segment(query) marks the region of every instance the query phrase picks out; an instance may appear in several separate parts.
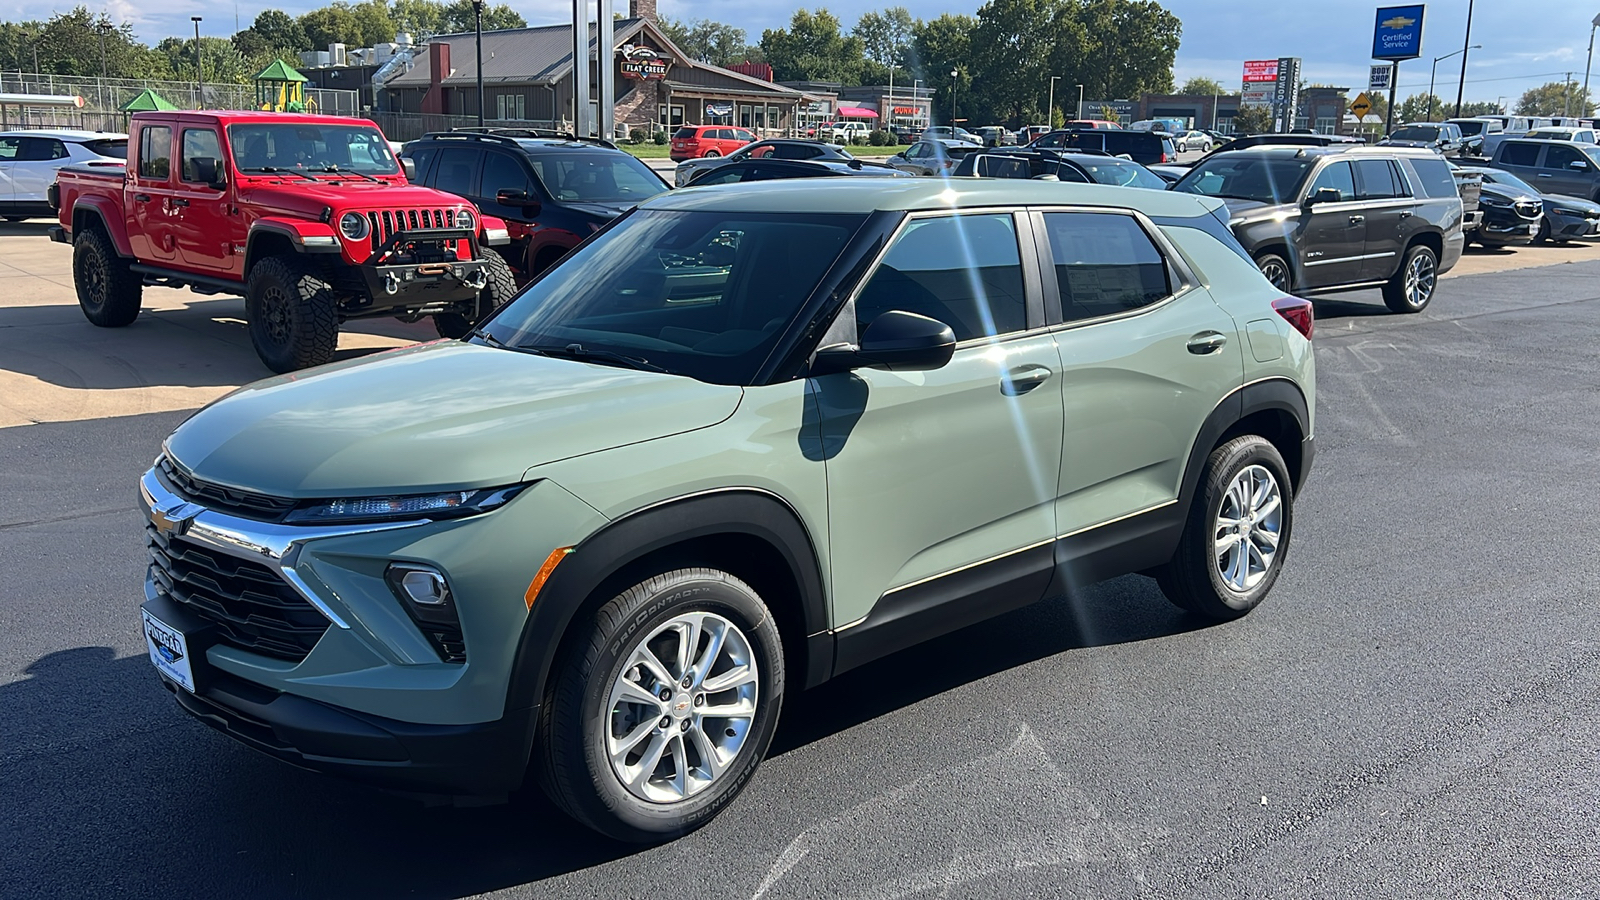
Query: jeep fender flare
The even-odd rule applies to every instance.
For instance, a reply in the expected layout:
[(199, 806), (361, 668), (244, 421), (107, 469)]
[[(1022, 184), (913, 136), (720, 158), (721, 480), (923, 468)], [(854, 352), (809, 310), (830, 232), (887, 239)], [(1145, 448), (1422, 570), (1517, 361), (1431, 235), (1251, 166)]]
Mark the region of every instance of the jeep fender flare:
[[(280, 248), (286, 244), (296, 252), (307, 253), (342, 253), (342, 248), (338, 236), (332, 227), (326, 223), (287, 218), (263, 217), (251, 223), (246, 241), (246, 255), (244, 272), (248, 273), (255, 263), (264, 256), (277, 254), (261, 252), (263, 247)], [(306, 238), (331, 237), (333, 244), (306, 246)]]
[(785, 635), (785, 648), (805, 648), (806, 660), (797, 660), (807, 673), (807, 688), (826, 679), (831, 672), (833, 651), (820, 563), (811, 537), (794, 508), (775, 494), (756, 488), (730, 488), (710, 491), (648, 505), (617, 518), (580, 542), (555, 570), (536, 599), (525, 622), (508, 685), (506, 714), (540, 705), (568, 631), (595, 592), (616, 575), (652, 553), (689, 541), (723, 534), (757, 539), (773, 548), (789, 570), (779, 575), (792, 579), (800, 608), (789, 615), (801, 625), (804, 633)]
[(73, 205), (71, 221), (74, 236), (97, 222), (105, 230), (120, 257), (134, 258), (123, 215), (111, 199), (98, 196), (80, 196)]

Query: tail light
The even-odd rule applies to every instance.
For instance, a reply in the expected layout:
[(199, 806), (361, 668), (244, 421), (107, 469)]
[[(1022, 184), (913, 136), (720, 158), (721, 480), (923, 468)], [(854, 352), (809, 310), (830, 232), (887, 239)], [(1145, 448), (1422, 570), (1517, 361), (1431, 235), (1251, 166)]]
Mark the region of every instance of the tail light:
[(1295, 297), (1284, 297), (1272, 302), (1273, 308), (1293, 327), (1308, 340), (1312, 339), (1314, 328), (1314, 307), (1310, 301)]

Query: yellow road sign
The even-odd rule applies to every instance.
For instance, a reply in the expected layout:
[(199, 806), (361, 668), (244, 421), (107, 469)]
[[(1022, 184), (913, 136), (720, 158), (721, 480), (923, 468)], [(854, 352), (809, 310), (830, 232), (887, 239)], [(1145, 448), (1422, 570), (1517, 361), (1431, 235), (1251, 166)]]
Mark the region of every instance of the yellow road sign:
[(1363, 91), (1350, 103), (1350, 112), (1359, 119), (1363, 119), (1371, 109), (1372, 104), (1367, 94)]

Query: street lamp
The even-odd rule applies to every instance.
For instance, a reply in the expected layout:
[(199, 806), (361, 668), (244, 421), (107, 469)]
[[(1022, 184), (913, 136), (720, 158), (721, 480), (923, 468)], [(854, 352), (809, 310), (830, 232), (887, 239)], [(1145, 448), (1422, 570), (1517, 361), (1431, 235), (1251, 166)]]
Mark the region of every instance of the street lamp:
[(1586, 63), (1583, 100), (1584, 108), (1583, 115), (1588, 116), (1588, 97), (1589, 79), (1592, 63), (1595, 29), (1600, 26), (1600, 14), (1597, 14), (1591, 24), (1591, 31), (1588, 48), (1588, 57)]
[(1078, 99), (1075, 118), (1080, 120), (1084, 118), (1083, 111), (1083, 106), (1084, 84), (1078, 84)]
[(477, 126), (482, 129), (485, 123), (485, 103), (483, 81), (482, 26), (482, 14), (485, 0), (472, 0), (475, 24), (476, 56)]
[(106, 44), (106, 35), (112, 29), (108, 22), (103, 21), (96, 24), (95, 28), (99, 35), (99, 39), (102, 62), (102, 81), (108, 76)]
[[(1434, 109), (1434, 88), (1437, 63), (1449, 58), (1466, 53), (1468, 49), (1481, 49), (1481, 45), (1474, 45), (1470, 48), (1464, 48), (1442, 56), (1434, 58), (1430, 72), (1429, 103), (1426, 121), (1432, 121)], [(1459, 104), (1457, 110), (1459, 116)]]
[(1053, 117), (1053, 98), (1055, 81), (1060, 80), (1061, 76), (1052, 75), (1049, 79), (1049, 98), (1047, 102), (1046, 117), (1045, 125), (1049, 128), (1054, 128)]
[(202, 56), (199, 27), (202, 17), (192, 15), (191, 20), (194, 24), (196, 51), (196, 71), (198, 98), (197, 108), (203, 109), (205, 105), (204, 101)]
[(957, 102), (956, 98), (958, 70), (953, 68), (950, 74), (952, 79), (952, 116), (951, 121), (952, 133), (952, 137), (955, 136), (957, 125)]

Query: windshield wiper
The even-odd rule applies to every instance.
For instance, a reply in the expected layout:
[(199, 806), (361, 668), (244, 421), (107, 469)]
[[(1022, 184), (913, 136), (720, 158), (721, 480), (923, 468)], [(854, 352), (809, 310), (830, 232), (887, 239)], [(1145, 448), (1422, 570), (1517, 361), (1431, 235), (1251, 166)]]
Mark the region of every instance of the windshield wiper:
[(269, 166), (261, 166), (259, 167), (241, 167), (240, 172), (259, 172), (273, 174), (290, 174), (317, 183), (321, 183), (312, 176), (296, 170)]
[(603, 349), (587, 349), (577, 342), (560, 347), (546, 346), (524, 346), (516, 348), (555, 358), (571, 359), (577, 361), (610, 363), (637, 370), (666, 373), (668, 370), (645, 359)]
[(318, 171), (339, 175), (354, 175), (365, 179), (372, 182), (380, 182), (380, 180), (361, 172), (353, 170), (345, 170), (341, 169), (336, 165), (328, 165)]

